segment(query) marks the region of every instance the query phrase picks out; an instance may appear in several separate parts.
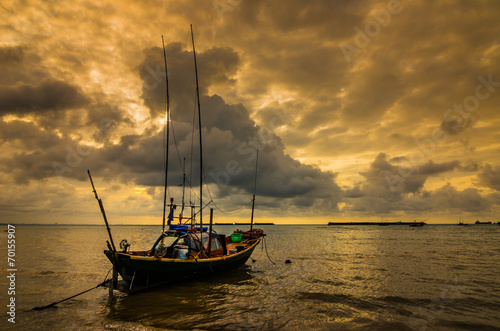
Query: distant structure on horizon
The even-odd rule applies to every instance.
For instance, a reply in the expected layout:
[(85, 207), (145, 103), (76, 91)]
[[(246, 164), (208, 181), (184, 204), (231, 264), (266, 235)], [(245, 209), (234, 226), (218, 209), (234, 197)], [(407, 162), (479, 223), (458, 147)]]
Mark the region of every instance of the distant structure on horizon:
[[(215, 222), (214, 225), (250, 225), (250, 223), (219, 223)], [(260, 226), (265, 225), (276, 225), (273, 223), (254, 223), (252, 224)]]
[(375, 225), (380, 226), (399, 225), (412, 225), (422, 226), (427, 224), (424, 222), (415, 222), (417, 221), (409, 222), (404, 222), (400, 221), (398, 222), (329, 222), (328, 225), (344, 225), (342, 226), (349, 225), (353, 226), (362, 225)]
[[(475, 223), (477, 225), (485, 225), (492, 224), (492, 222), (481, 222), (477, 220)], [(500, 225), (500, 222), (499, 223)]]

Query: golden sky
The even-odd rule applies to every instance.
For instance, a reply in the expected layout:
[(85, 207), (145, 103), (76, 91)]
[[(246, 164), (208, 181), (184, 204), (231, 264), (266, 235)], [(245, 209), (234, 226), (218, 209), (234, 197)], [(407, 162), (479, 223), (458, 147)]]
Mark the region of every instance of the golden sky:
[[(322, 223), (338, 220), (426, 220), (431, 223), (483, 220), (496, 222), (500, 204), (500, 24), (500, 3), (496, 1), (314, 1), (212, 0), (170, 1), (4, 1), (0, 7), (0, 222), (53, 223), (101, 223), (99, 212), (86, 172), (89, 168), (111, 223), (161, 223), (163, 192), (163, 122), (165, 106), (165, 81), (161, 35), (165, 38), (174, 137), (170, 136), (169, 193), (180, 204), (183, 158), (187, 159), (187, 169), (194, 191), (185, 197), (194, 201), (198, 183), (198, 130), (192, 129), (196, 90), (190, 29), (193, 23), (200, 81), (206, 187), (203, 202), (216, 201), (216, 222), (249, 221), (250, 209), (236, 214), (221, 213), (248, 205), (253, 192), (256, 147), (260, 150), (256, 208), (256, 220), (280, 223)], [(191, 141), (195, 151), (191, 165)]]

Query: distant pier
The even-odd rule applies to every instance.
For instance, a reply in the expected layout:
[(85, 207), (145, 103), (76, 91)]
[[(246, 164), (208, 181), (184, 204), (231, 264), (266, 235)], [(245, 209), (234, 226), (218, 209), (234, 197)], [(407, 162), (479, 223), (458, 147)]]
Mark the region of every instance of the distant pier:
[[(256, 222), (258, 223), (254, 223), (254, 225), (276, 225), (273, 223), (268, 223)], [(246, 223), (234, 223), (234, 225), (249, 225), (252, 223), (248, 222), (244, 222)]]
[(424, 222), (415, 222), (417, 221), (411, 222), (405, 222), (399, 221), (401, 222), (329, 222), (328, 225), (333, 225), (352, 226), (356, 226), (361, 225), (365, 226), (366, 225), (379, 226), (400, 225), (407, 225), (405, 226), (413, 225), (422, 226), (427, 224)]
[[(240, 223), (217, 223), (217, 222), (213, 224), (216, 225), (251, 225), (251, 223), (250, 222)], [(268, 223), (257, 222), (252, 224), (258, 226), (267, 225), (276, 225), (273, 223)]]

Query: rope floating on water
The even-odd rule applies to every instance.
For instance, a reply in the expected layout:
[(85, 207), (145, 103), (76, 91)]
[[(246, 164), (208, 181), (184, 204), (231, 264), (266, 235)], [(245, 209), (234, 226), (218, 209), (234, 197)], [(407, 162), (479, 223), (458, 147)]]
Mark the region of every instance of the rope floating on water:
[(271, 263), (275, 265), (276, 263), (273, 262), (269, 256), (267, 249), (267, 243), (265, 239), (267, 238), (263, 237), (264, 239), (263, 241), (264, 245), (263, 245), (265, 248), (266, 254)]
[(88, 292), (99, 287), (106, 286), (109, 280), (107, 280), (89, 289), (74, 295), (65, 299), (51, 303), (51, 304), (39, 307), (36, 307), (31, 310), (42, 310), (48, 308), (53, 307), (58, 304), (73, 298)]

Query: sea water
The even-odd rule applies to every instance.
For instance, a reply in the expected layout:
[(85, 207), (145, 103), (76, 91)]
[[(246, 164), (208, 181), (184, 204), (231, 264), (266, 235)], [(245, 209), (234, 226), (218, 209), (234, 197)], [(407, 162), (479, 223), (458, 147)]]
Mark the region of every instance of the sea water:
[[(295, 226), (279, 225), (262, 227), (267, 235), (244, 267), (221, 277), (196, 280), (131, 295), (118, 293), (109, 306), (107, 289), (99, 288), (45, 310), (35, 311), (30, 309), (60, 300), (93, 287), (104, 280), (111, 266), (103, 253), (108, 237), (104, 226), (44, 226), (16, 225), (16, 324), (8, 323), (7, 307), (9, 280), (4, 276), (0, 281), (0, 292), (5, 312), (0, 322), (0, 329), (41, 330), (349, 330), (500, 330), (500, 225), (475, 225), (468, 227), (452, 225), (429, 225), (419, 228), (404, 226)], [(161, 230), (159, 226), (110, 226), (116, 246), (124, 238), (137, 250), (149, 249)], [(217, 233), (230, 234), (237, 226), (216, 226)], [(7, 232), (2, 230), (1, 245), (7, 262)]]

